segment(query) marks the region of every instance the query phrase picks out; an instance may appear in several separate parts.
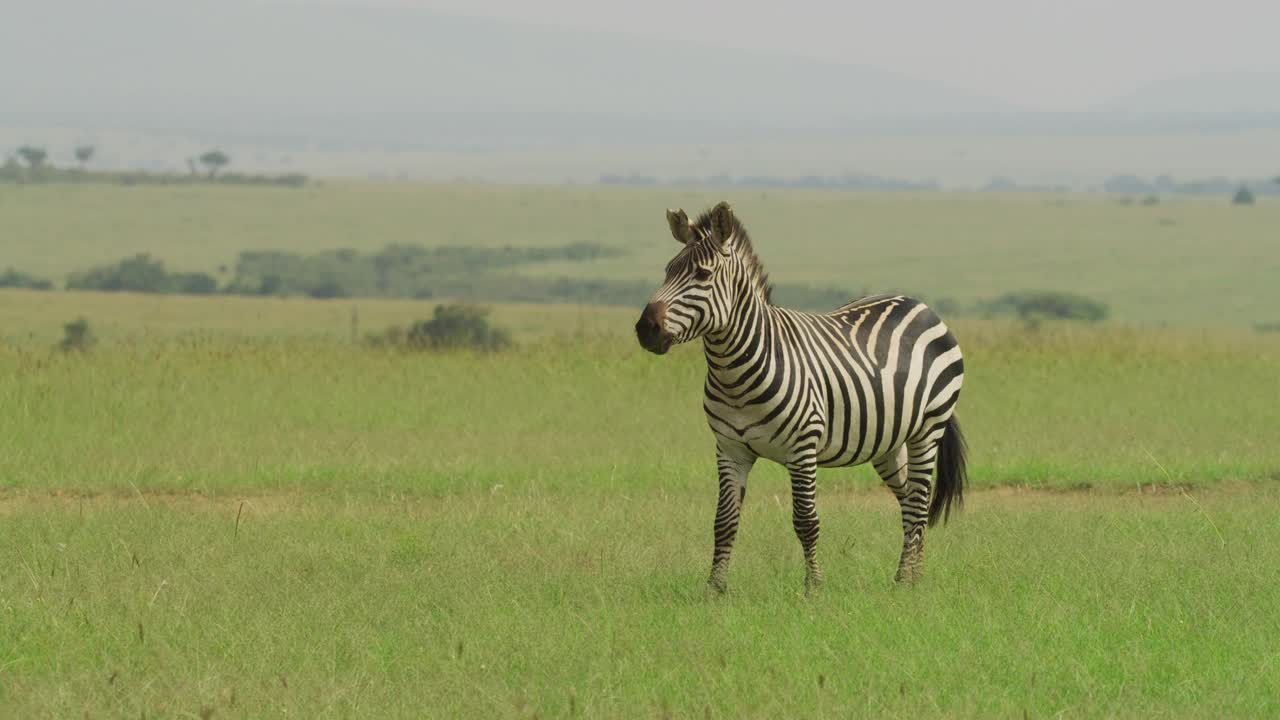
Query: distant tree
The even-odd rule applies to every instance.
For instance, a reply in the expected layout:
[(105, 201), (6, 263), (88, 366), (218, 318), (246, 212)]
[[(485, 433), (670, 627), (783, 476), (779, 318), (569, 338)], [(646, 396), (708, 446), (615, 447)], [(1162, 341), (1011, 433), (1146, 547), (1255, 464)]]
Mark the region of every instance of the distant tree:
[(230, 163), (230, 157), (220, 150), (212, 150), (203, 154), (199, 157), (199, 161), (208, 168), (208, 177), (213, 178), (220, 169)]
[(1247, 187), (1242, 185), (1233, 196), (1232, 203), (1236, 205), (1250, 205), (1254, 204), (1255, 200), (1253, 193)]
[(193, 273), (170, 273), (169, 283), (173, 292), (181, 294), (207, 295), (216, 293), (218, 289), (216, 278), (206, 273), (197, 272)]
[(66, 284), (67, 290), (123, 291), (149, 293), (167, 293), (172, 291), (172, 279), (161, 261), (151, 259), (148, 254), (139, 254), (133, 257), (124, 259), (113, 265), (96, 267), (84, 272), (74, 273), (68, 277)]
[(93, 157), (96, 149), (94, 145), (79, 145), (74, 149), (75, 156), (81, 167), (82, 170)]
[(982, 308), (987, 315), (1015, 315), (1030, 326), (1037, 326), (1042, 319), (1072, 320), (1086, 322), (1099, 322), (1106, 319), (1109, 314), (1109, 307), (1104, 303), (1082, 296), (1071, 293), (1054, 291), (1028, 291), (1009, 293), (982, 304)]
[(504, 349), (511, 345), (510, 335), (505, 329), (492, 326), (487, 319), (488, 309), (474, 306), (456, 305), (439, 305), (434, 308), (432, 319), (415, 323), (408, 329), (405, 339), (410, 349), (433, 350), (456, 348), (468, 348), (491, 351)]
[(0, 288), (19, 288), (37, 290), (50, 290), (54, 287), (51, 281), (25, 273), (17, 271), (9, 267), (5, 272), (0, 273)]
[(17, 153), (28, 165), (32, 169), (37, 169), (43, 166), (47, 158), (47, 152), (45, 149), (32, 146), (23, 146), (18, 149)]
[(322, 279), (313, 285), (307, 288), (306, 292), (309, 297), (317, 299), (331, 299), (348, 297), (349, 293), (338, 279), (330, 276)]

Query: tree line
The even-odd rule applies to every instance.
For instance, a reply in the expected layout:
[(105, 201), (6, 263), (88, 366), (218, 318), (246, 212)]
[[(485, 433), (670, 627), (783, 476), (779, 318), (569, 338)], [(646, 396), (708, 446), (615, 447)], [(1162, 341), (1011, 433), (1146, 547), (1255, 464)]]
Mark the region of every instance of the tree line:
[(89, 144), (79, 144), (72, 150), (78, 166), (74, 168), (62, 168), (51, 164), (47, 148), (33, 145), (20, 146), (0, 166), (0, 182), (25, 183), (66, 182), (92, 182), (126, 184), (176, 184), (198, 182), (212, 182), (230, 184), (271, 185), (298, 187), (306, 184), (307, 176), (296, 173), (273, 175), (230, 173), (221, 172), (233, 161), (226, 152), (215, 148), (186, 159), (188, 174), (138, 171), (92, 171), (87, 167), (97, 153), (97, 146)]
[[(619, 255), (623, 251), (591, 242), (543, 247), (497, 247), (392, 245), (372, 254), (343, 248), (309, 255), (276, 251), (243, 251), (223, 283), (210, 273), (170, 271), (162, 261), (143, 253), (69, 275), (64, 286), (69, 290), (201, 295), (223, 294), (271, 297), (301, 296), (317, 299), (364, 298), (441, 298), (472, 303), (550, 303), (639, 307), (653, 292), (653, 282), (633, 280), (528, 276), (511, 270), (538, 262), (561, 261), (580, 262)], [(999, 297), (965, 303), (946, 297), (921, 297), (942, 314), (1018, 318), (1032, 326), (1045, 318), (1099, 323), (1111, 314), (1106, 303), (1069, 292), (1041, 290), (1008, 293)], [(828, 311), (869, 293), (840, 288), (781, 284), (774, 287), (773, 299), (780, 306), (813, 311)], [(11, 269), (0, 274), (0, 287), (53, 290), (52, 281)]]

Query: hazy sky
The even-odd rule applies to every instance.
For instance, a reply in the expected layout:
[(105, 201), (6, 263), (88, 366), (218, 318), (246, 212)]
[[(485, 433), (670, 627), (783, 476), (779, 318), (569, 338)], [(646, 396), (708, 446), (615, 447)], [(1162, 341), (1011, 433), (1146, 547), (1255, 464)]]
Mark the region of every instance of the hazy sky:
[(1183, 0), (933, 0), (906, 2), (854, 0), (645, 0), (625, 3), (596, 0), (291, 0), (298, 3), (369, 3), (410, 5), (463, 14), (669, 38), (730, 47), (756, 47), (851, 63), (866, 64), (938, 81), (1036, 110), (1076, 110), (1117, 97), (1148, 83), (1174, 77), (1228, 71), (1280, 71), (1280, 46), (1276, 41), (1280, 20), (1280, 0), (1225, 0), (1190, 2)]

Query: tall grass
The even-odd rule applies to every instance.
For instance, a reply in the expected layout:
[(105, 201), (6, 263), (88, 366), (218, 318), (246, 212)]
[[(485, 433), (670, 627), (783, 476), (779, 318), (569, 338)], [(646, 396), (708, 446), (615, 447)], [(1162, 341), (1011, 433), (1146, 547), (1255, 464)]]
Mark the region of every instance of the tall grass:
[[(971, 442), (974, 486), (966, 510), (929, 535), (924, 582), (910, 590), (890, 588), (901, 538), (896, 505), (866, 469), (822, 471), (818, 480), (826, 589), (806, 600), (783, 473), (762, 462), (750, 481), (727, 597), (704, 600), (716, 492), (711, 438), (700, 409), (703, 362), (696, 346), (651, 357), (624, 336), (588, 334), (527, 336), (520, 350), (496, 354), (384, 352), (326, 337), (115, 337), (88, 354), (57, 353), (41, 342), (0, 347), (0, 715), (17, 717), (296, 716), (438, 717), (1271, 716), (1280, 710), (1274, 688), (1279, 529), (1275, 336), (1043, 324), (1035, 332), (1004, 323), (958, 323), (969, 375), (959, 409)], [(1028, 493), (1087, 485), (1091, 493)]]
[[(526, 343), (519, 351), (489, 355), (454, 353), (405, 355), (329, 341), (192, 338), (106, 346), (85, 358), (38, 349), (10, 349), (0, 356), (0, 432), (8, 448), (0, 458), (0, 482), (9, 487), (126, 491), (132, 488), (191, 489), (217, 493), (267, 487), (446, 495), (501, 486), (611, 493), (635, 486), (676, 490), (705, 486), (713, 474), (712, 441), (700, 407), (704, 366), (698, 347), (683, 347), (662, 359), (642, 352), (632, 340), (615, 336), (561, 336)], [(969, 323), (956, 327), (967, 356), (967, 378), (959, 409), (972, 444), (973, 480), (978, 485), (1134, 487), (1154, 483), (1200, 484), (1228, 479), (1257, 481), (1280, 478), (1280, 456), (1272, 443), (1280, 427), (1277, 338), (1048, 325), (1035, 332), (1000, 323)], [(874, 482), (866, 470), (830, 470), (819, 477), (827, 485)], [(780, 485), (781, 473), (762, 465), (756, 474)]]

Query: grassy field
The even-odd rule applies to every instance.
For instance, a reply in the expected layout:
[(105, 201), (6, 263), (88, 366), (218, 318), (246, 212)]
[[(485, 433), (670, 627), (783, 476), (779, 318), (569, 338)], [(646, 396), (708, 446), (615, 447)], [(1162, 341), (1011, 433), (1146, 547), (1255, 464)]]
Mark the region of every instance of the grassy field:
[[(700, 409), (703, 363), (697, 347), (683, 347), (668, 357), (649, 356), (627, 338), (607, 336), (534, 340), (515, 353), (403, 356), (325, 340), (234, 340), (197, 337), (105, 346), (89, 357), (63, 356), (43, 347), (0, 354), (0, 436), (6, 439), (0, 474), (12, 489), (130, 492), (134, 486), (167, 491), (248, 492), (263, 488), (345, 492), (353, 487), (439, 496), (492, 488), (577, 488), (586, 480), (621, 487), (705, 488), (712, 471), (711, 441)], [(1223, 480), (1270, 481), (1280, 476), (1280, 456), (1273, 442), (1280, 425), (1279, 337), (1218, 335), (1209, 342), (1185, 333), (1048, 326), (1034, 333), (1006, 324), (972, 323), (956, 327), (966, 351), (966, 385), (960, 409), (973, 445), (974, 482), (984, 485), (1135, 487), (1156, 482), (1203, 484)], [(829, 473), (832, 482), (847, 482), (855, 473)]]
[[(27, 349), (51, 347), (63, 338), (63, 324), (82, 316), (89, 320), (95, 336), (106, 344), (134, 344), (178, 338), (240, 338), (347, 341), (352, 338), (354, 313), (356, 337), (429, 318), (438, 301), (418, 300), (349, 299), (324, 301), (296, 298), (214, 297), (66, 291), (52, 292), (0, 289), (0, 342)], [(517, 340), (530, 341), (562, 334), (621, 334), (633, 326), (639, 310), (633, 308), (506, 304), (492, 307), (492, 322), (510, 330)]]
[(931, 536), (927, 580), (910, 592), (889, 588), (900, 539), (893, 502), (865, 469), (823, 472), (819, 479), (828, 585), (819, 598), (804, 599), (784, 475), (767, 463), (753, 474), (728, 598), (702, 598), (715, 494), (711, 441), (698, 410), (701, 361), (694, 347), (657, 359), (615, 336), (535, 341), (509, 355), (402, 355), (325, 340), (171, 339), (111, 343), (85, 358), (12, 347), (0, 357), (0, 479), (0, 705), (20, 717), (217, 715), (698, 717), (804, 715), (1258, 716), (1275, 713), (1275, 634), (1280, 460), (1271, 442), (1280, 428), (1273, 338), (1218, 336), (1210, 345), (1187, 333), (1046, 326), (1033, 335), (1014, 326), (981, 323), (959, 326), (973, 369), (960, 406), (971, 441), (974, 488), (966, 513)]
[(1108, 302), (1118, 319), (1168, 325), (1239, 326), (1280, 321), (1280, 283), (1261, 280), (1280, 276), (1280, 258), (1273, 239), (1280, 224), (1280, 203), (1265, 201), (1248, 208), (1231, 207), (1225, 200), (1167, 200), (1156, 206), (1122, 206), (1113, 199), (1080, 195), (902, 194), (642, 188), (549, 187), (328, 183), (297, 190), (220, 187), (0, 186), (0, 215), (5, 221), (2, 264), (62, 281), (66, 273), (147, 251), (176, 269), (214, 273), (224, 280), (239, 250), (278, 249), (308, 252), (343, 247), (374, 251), (390, 243), (489, 245), (554, 245), (582, 241), (627, 248), (626, 256), (589, 263), (549, 264), (527, 272), (555, 276), (658, 280), (675, 246), (666, 231), (663, 209), (672, 205), (700, 211), (722, 198), (730, 200), (753, 233), (760, 254), (777, 282), (865, 291), (898, 290), (968, 302), (1018, 290), (1071, 290)]
[[(925, 580), (911, 590), (890, 587), (901, 539), (895, 503), (866, 467), (818, 474), (825, 589), (806, 599), (784, 472), (764, 462), (752, 474), (727, 597), (704, 598), (716, 492), (712, 440), (699, 407), (703, 362), (697, 346), (651, 357), (628, 336), (638, 308), (497, 306), (493, 318), (513, 330), (520, 348), (500, 354), (401, 354), (350, 342), (353, 308), (362, 334), (429, 316), (431, 303), (0, 291), (0, 717), (1116, 717), (1266, 717), (1279, 713), (1280, 455), (1280, 337), (1220, 320), (1229, 308), (1262, 320), (1277, 299), (1262, 233), (1278, 206), (1236, 210), (1197, 202), (1126, 208), (1090, 198), (885, 197), (774, 192), (738, 203), (745, 218), (761, 217), (758, 244), (775, 275), (822, 273), (811, 248), (786, 248), (786, 219), (916, 228), (847, 268), (881, 277), (926, 261), (956, 295), (1014, 278), (1044, 288), (1054, 276), (1112, 288), (1104, 296), (1129, 318), (1167, 319), (1178, 328), (955, 320), (968, 371), (960, 411), (971, 447), (971, 492), (964, 512), (929, 535)], [(53, 272), (143, 249), (195, 270), (229, 261), (241, 247), (377, 247), (408, 227), (425, 234), (395, 241), (502, 242), (493, 229), (521, 227), (517, 242), (556, 244), (579, 239), (636, 244), (635, 257), (583, 267), (657, 279), (672, 242), (662, 231), (660, 207), (693, 201), (656, 191), (327, 186), (299, 191), (141, 188), (0, 188), (0, 212), (28, 230), (10, 255), (16, 268)], [(85, 355), (54, 352), (62, 322), (88, 317), (101, 343)], [(1021, 246), (1015, 233), (1055, 229), (1080, 245), (1080, 258), (1045, 239)], [(1137, 246), (1108, 250), (1114, 232), (1183, 260), (1141, 260)], [(1222, 235), (1210, 251), (1192, 242), (1212, 226)], [(950, 222), (963, 248), (936, 238)]]
[(887, 493), (827, 492), (822, 502), (828, 584), (819, 598), (802, 597), (799, 552), (777, 486), (749, 493), (728, 596), (707, 600), (700, 591), (710, 551), (711, 489), (695, 494), (665, 487), (660, 477), (623, 489), (572, 476), (559, 482), (597, 487), (587, 493), (503, 488), (433, 498), (363, 493), (73, 499), (20, 495), (0, 503), (0, 703), (9, 717), (694, 717), (1270, 717), (1280, 711), (1276, 689), (1280, 566), (1276, 491), (1117, 497), (976, 493), (960, 520), (931, 535), (927, 579), (910, 591), (890, 588), (897, 550), (897, 518)]

